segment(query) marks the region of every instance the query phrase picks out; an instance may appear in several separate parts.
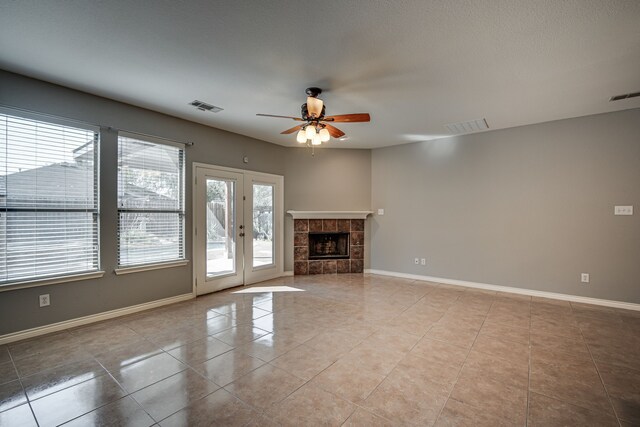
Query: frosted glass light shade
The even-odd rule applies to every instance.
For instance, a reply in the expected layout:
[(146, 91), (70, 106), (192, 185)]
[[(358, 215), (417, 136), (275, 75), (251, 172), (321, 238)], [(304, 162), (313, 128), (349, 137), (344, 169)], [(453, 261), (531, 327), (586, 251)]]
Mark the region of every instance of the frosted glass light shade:
[(330, 140), (330, 135), (329, 131), (325, 128), (323, 128), (318, 133), (322, 142), (326, 142)]
[(321, 138), (319, 134), (317, 134), (313, 137), (312, 144), (313, 145), (321, 145), (322, 141), (321, 142)]
[(321, 116), (323, 105), (323, 101), (317, 98), (311, 97), (307, 97), (307, 111), (310, 116), (317, 118)]
[(305, 130), (307, 139), (313, 139), (316, 134), (315, 127), (310, 125), (308, 126), (307, 126)]
[(297, 135), (296, 139), (298, 143), (305, 143), (307, 140), (306, 134), (305, 130), (301, 129), (297, 134)]

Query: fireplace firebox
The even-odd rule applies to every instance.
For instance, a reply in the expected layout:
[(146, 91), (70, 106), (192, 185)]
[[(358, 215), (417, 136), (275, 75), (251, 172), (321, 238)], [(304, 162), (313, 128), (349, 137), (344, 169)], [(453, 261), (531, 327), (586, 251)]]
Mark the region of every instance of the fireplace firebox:
[(349, 251), (350, 245), (350, 232), (310, 232), (308, 237), (309, 243), (309, 260), (328, 259), (349, 259), (350, 255)]

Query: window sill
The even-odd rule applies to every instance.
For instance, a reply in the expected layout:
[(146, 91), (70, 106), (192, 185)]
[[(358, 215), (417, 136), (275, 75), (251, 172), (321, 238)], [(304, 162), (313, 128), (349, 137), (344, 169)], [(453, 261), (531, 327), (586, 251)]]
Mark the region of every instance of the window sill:
[(114, 271), (116, 275), (120, 275), (140, 272), (152, 270), (168, 268), (184, 266), (188, 264), (190, 260), (179, 260), (181, 261), (165, 262), (166, 263), (148, 264), (128, 267), (116, 268)]
[(45, 279), (29, 281), (11, 283), (4, 285), (0, 285), (0, 292), (8, 291), (27, 288), (43, 286), (78, 281), (100, 278), (106, 273), (103, 271), (96, 271), (94, 272), (76, 274)]

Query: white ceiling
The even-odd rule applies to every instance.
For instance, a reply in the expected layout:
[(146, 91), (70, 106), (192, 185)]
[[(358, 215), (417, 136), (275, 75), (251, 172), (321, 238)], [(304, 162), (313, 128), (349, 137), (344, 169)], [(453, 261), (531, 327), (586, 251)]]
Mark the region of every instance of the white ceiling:
[[(295, 147), (295, 135), (281, 136), (279, 132), (296, 124), (292, 121), (254, 116), (263, 113), (299, 116), (307, 86), (321, 86), (328, 115), (371, 112), (371, 124), (340, 124), (350, 140), (328, 142), (331, 147), (372, 148), (425, 140), (447, 134), (444, 124), (486, 117), (492, 130), (584, 115), (640, 107), (640, 98), (608, 103), (609, 96), (640, 90), (640, 0), (441, 0), (233, 1), (106, 0), (26, 1), (0, 0), (0, 68), (279, 144)], [(186, 104), (197, 99), (225, 108), (218, 114), (201, 112)]]

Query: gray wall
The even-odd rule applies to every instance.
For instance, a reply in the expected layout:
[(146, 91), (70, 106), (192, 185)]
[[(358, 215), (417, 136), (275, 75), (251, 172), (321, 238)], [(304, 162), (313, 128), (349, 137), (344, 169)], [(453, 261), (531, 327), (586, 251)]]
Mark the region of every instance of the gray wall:
[[(640, 303), (640, 109), (635, 109), (515, 128), (372, 150), (372, 208), (385, 208), (385, 216), (375, 216), (372, 222), (371, 268), (376, 269), (630, 302)], [(614, 205), (635, 205), (634, 216), (613, 216)], [(591, 273), (591, 284), (580, 284), (581, 272)], [(427, 267), (415, 266), (414, 257), (427, 257)]]
[[(0, 70), (0, 104), (77, 120), (99, 125), (159, 136), (180, 141), (193, 141), (195, 146), (187, 148), (186, 187), (186, 258), (192, 260), (192, 223), (191, 174), (193, 161), (217, 165), (277, 174), (285, 176), (285, 206), (289, 209), (368, 209), (370, 205), (370, 152), (366, 150), (336, 150), (321, 148), (313, 159), (309, 151), (297, 148), (287, 148), (77, 91)], [(117, 276), (113, 273), (116, 264), (116, 241), (117, 219), (116, 195), (117, 133), (104, 128), (101, 134), (101, 250), (102, 269), (107, 273), (100, 279), (0, 292), (0, 335), (191, 292), (192, 282), (192, 263), (186, 266)], [(293, 262), (292, 231), (287, 229), (285, 233), (285, 270), (290, 270)], [(51, 297), (51, 307), (38, 308), (38, 294), (49, 293)], [(311, 183), (306, 190), (313, 192), (313, 197), (309, 197), (302, 186)], [(241, 161), (244, 155), (249, 156), (250, 162), (247, 166)], [(287, 219), (285, 228), (292, 228), (292, 222)], [(329, 176), (318, 186), (318, 178)], [(340, 204), (356, 200), (353, 206)]]

